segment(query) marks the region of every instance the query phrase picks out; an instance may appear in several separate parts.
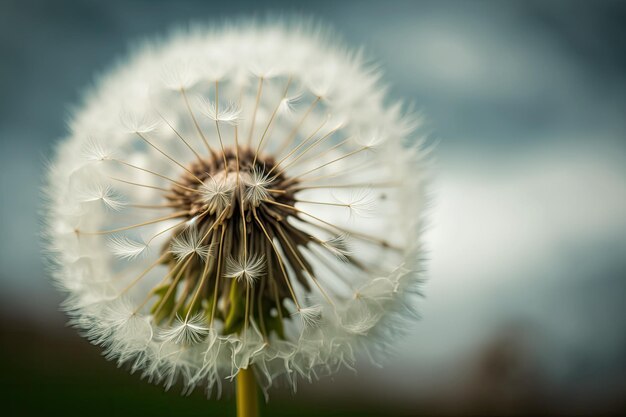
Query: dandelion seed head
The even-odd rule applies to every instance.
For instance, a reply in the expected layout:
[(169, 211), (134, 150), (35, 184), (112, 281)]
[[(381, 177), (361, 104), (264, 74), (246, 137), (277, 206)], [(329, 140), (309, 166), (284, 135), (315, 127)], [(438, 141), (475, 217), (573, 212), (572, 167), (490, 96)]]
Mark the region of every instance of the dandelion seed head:
[(328, 32), (299, 21), (265, 24), (246, 22), (225, 27), (180, 31), (165, 41), (137, 49), (125, 63), (104, 76), (71, 121), (68, 137), (60, 144), (48, 174), (46, 236), (57, 285), (69, 295), (64, 306), (76, 326), (111, 359), (168, 388), (181, 381), (186, 393), (198, 386), (217, 394), (241, 369), (253, 366), (265, 391), (281, 377), (293, 386), (356, 364), (356, 349), (367, 344), (379, 350), (404, 328), (412, 311), (420, 279), (421, 247), (419, 243), (427, 162), (420, 146), (407, 147), (417, 124), (415, 117), (387, 99), (377, 71), (367, 65), (362, 55), (348, 52)]

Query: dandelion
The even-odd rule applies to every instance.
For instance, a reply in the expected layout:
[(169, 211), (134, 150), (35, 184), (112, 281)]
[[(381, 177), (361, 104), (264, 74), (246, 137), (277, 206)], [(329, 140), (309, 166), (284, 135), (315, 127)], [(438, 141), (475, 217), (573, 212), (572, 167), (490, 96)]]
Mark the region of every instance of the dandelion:
[[(101, 80), (71, 121), (69, 137), (60, 143), (48, 174), (46, 234), (55, 280), (69, 295), (64, 305), (73, 321), (93, 343), (103, 346), (107, 357), (168, 388), (179, 381), (186, 392), (199, 386), (218, 395), (230, 379), (238, 378), (238, 395), (245, 397), (257, 382), (265, 392), (281, 378), (295, 387), (299, 379), (310, 380), (355, 364), (356, 352), (364, 348), (371, 354), (382, 351), (403, 328), (414, 311), (414, 296), (419, 293), (421, 251), (418, 236), (424, 203), (424, 152), (419, 144), (407, 146), (417, 126), (414, 115), (402, 113), (400, 105), (388, 105), (378, 71), (367, 65), (361, 55), (347, 52), (328, 33), (300, 22), (265, 24), (247, 22), (219, 30), (198, 28), (178, 33), (165, 42), (140, 49)], [(254, 400), (241, 398), (241, 407), (254, 407)]]

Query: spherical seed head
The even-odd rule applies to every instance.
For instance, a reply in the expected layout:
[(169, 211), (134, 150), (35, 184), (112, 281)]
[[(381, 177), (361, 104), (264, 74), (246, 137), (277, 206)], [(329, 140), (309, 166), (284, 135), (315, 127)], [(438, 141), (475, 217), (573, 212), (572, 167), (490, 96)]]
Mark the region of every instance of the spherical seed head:
[(387, 106), (378, 73), (364, 64), (362, 57), (336, 45), (336, 37), (299, 22), (288, 24), (245, 23), (216, 30), (200, 28), (178, 33), (165, 42), (138, 50), (124, 64), (104, 77), (72, 119), (69, 137), (60, 144), (48, 175), (48, 208), (46, 236), (57, 283), (70, 295), (64, 305), (76, 324), (94, 343), (104, 346), (107, 356), (168, 387), (180, 379), (188, 390), (198, 385), (221, 392), (221, 381), (252, 365), (265, 389), (282, 375), (295, 385), (298, 376), (307, 379), (354, 364), (356, 347), (374, 350), (385, 346), (405, 325), (419, 281), (419, 227), (423, 207), (424, 163), (419, 146), (406, 146), (416, 125), (414, 117), (402, 114), (400, 105)]

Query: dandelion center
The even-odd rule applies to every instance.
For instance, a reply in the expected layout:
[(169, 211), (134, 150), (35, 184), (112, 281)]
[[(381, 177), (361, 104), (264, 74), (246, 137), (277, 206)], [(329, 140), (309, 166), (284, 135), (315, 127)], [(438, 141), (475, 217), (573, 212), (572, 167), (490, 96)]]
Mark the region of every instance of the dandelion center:
[(188, 213), (189, 222), (176, 230), (163, 250), (165, 264), (169, 265), (169, 279), (154, 291), (159, 295), (151, 310), (157, 322), (170, 322), (177, 317), (203, 317), (212, 325), (221, 322), (223, 334), (239, 332), (253, 322), (260, 326), (260, 330), (267, 338), (272, 331), (283, 337), (283, 321), (302, 308), (293, 289), (293, 280), (298, 281), (308, 293), (315, 272), (302, 251), (309, 245), (329, 246), (317, 238), (293, 225), (289, 219), (297, 215), (295, 190), (298, 181), (285, 175), (276, 165), (273, 157), (256, 154), (250, 147), (225, 148), (222, 153), (213, 152), (209, 157), (199, 158), (189, 165), (183, 176), (163, 195), (174, 211)]

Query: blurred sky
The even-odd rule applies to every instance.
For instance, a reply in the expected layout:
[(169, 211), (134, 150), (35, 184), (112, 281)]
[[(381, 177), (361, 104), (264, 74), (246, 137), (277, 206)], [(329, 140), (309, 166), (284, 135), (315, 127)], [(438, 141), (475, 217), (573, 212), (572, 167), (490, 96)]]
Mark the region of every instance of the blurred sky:
[(626, 6), (619, 2), (564, 1), (390, 2), (315, 1), (297, 5), (287, 1), (250, 2), (70, 1), (0, 1), (0, 266), (0, 320), (26, 322), (37, 332), (60, 332), (66, 322), (57, 305), (62, 298), (44, 275), (38, 233), (43, 162), (55, 142), (64, 136), (70, 107), (79, 103), (81, 91), (125, 53), (129, 44), (194, 20), (220, 21), (229, 18), (297, 13), (330, 24), (353, 47), (363, 46), (370, 57), (380, 63), (391, 86), (391, 96), (412, 102), (426, 119), (422, 133), (437, 143), (431, 215), (425, 241), (429, 251), (428, 278), (420, 308), (423, 319), (398, 346), (381, 369), (363, 365), (358, 378), (339, 376), (347, 384), (318, 384), (304, 393), (341, 398), (346, 393), (384, 392), (387, 399), (408, 404), (444, 396), (454, 401), (523, 395), (562, 412), (589, 410), (608, 412), (626, 409), (626, 75)]

